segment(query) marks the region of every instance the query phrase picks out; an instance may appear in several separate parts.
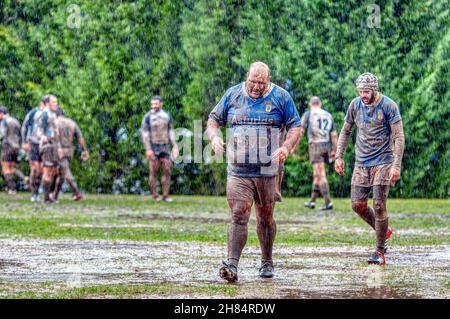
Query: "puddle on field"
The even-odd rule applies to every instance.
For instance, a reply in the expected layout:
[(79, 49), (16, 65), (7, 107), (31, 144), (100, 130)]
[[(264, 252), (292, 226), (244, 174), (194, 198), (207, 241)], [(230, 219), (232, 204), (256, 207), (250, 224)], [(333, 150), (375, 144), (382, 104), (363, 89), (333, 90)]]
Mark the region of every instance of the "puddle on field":
[[(366, 265), (365, 261), (371, 251), (364, 247), (305, 247), (275, 246), (275, 261), (276, 271), (274, 279), (265, 280), (258, 277), (259, 251), (258, 247), (246, 247), (240, 267), (237, 297), (246, 298), (417, 298), (450, 297), (448, 288), (450, 257), (450, 246), (406, 247), (392, 249), (387, 255), (389, 264), (385, 267), (371, 266)], [(155, 284), (168, 283), (184, 285), (227, 285), (218, 276), (218, 268), (226, 253), (226, 246), (203, 243), (183, 242), (150, 242), (87, 240), (44, 240), (0, 239), (0, 282), (14, 282), (25, 284), (46, 282), (71, 287), (105, 284)]]

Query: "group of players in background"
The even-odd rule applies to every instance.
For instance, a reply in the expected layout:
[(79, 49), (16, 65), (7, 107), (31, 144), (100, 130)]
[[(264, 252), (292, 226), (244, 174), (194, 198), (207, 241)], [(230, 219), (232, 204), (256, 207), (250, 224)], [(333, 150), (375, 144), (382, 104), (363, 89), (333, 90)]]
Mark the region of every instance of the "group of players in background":
[[(74, 139), (77, 140), (82, 149), (82, 160), (86, 161), (88, 157), (88, 152), (81, 132), (77, 124), (71, 119), (65, 116), (63, 109), (58, 104), (57, 97), (53, 95), (46, 95), (41, 98), (39, 106), (31, 110), (26, 116), (21, 127), (18, 120), (11, 116), (6, 107), (0, 106), (0, 124), (1, 158), (2, 172), (6, 183), (6, 187), (9, 194), (16, 194), (16, 185), (15, 177), (22, 179), (26, 187), (31, 189), (31, 202), (39, 201), (39, 188), (43, 188), (44, 197), (43, 201), (47, 204), (57, 202), (59, 194), (64, 183), (66, 181), (73, 191), (73, 200), (81, 200), (83, 197), (70, 170), (70, 162), (74, 154)], [(26, 152), (30, 168), (30, 177), (26, 176), (16, 167), (21, 147)]]
[[(335, 171), (344, 176), (344, 162), (343, 157), (353, 126), (357, 126), (356, 145), (356, 160), (351, 183), (352, 209), (376, 231), (376, 249), (367, 262), (382, 265), (386, 263), (387, 241), (393, 232), (388, 226), (388, 216), (386, 206), (389, 188), (399, 180), (404, 144), (403, 128), (399, 108), (394, 101), (380, 92), (377, 77), (370, 73), (361, 74), (355, 82), (359, 95), (350, 103), (339, 138), (331, 114), (323, 109), (321, 99), (314, 95), (309, 102), (309, 110), (300, 117), (289, 92), (270, 82), (270, 68), (262, 62), (255, 62), (250, 67), (245, 81), (229, 89), (211, 112), (208, 120), (207, 131), (213, 149), (216, 154), (222, 155), (227, 147), (228, 164), (227, 199), (231, 212), (231, 219), (228, 229), (228, 258), (221, 267), (219, 273), (221, 277), (229, 281), (236, 281), (238, 277), (238, 263), (247, 240), (247, 229), (251, 208), (255, 202), (257, 230), (262, 256), (259, 275), (265, 278), (274, 276), (272, 251), (276, 233), (276, 225), (273, 215), (276, 200), (281, 202), (281, 182), (284, 170), (283, 164), (290, 154), (294, 154), (304, 134), (308, 134), (309, 158), (313, 168), (313, 181), (311, 197), (304, 205), (314, 209), (316, 200), (321, 192), (325, 202), (321, 209), (326, 210), (333, 208), (329, 193), (329, 186), (325, 172), (325, 165), (335, 160)], [(74, 153), (73, 140), (77, 139), (83, 151), (82, 160), (88, 160), (88, 153), (80, 130), (74, 121), (66, 118), (54, 95), (47, 95), (42, 98), (40, 107), (28, 112), (21, 129), (18, 121), (10, 116), (4, 107), (0, 108), (2, 151), (2, 168), (9, 193), (15, 192), (14, 176), (21, 178), (31, 187), (33, 201), (38, 200), (38, 191), (42, 181), (45, 203), (56, 202), (62, 185), (65, 179), (74, 191), (74, 201), (83, 198), (68, 167)], [(150, 165), (149, 184), (154, 201), (172, 201), (169, 194), (172, 159), (179, 155), (171, 117), (163, 108), (163, 99), (155, 95), (151, 100), (151, 109), (143, 118), (141, 128), (142, 139)], [(240, 163), (233, 161), (232, 157), (241, 151), (234, 138), (251, 131), (259, 136), (266, 134), (270, 128), (280, 131), (279, 141), (274, 145), (267, 143), (264, 152), (280, 165), (276, 170), (270, 170), (265, 163)], [(29, 179), (15, 168), (22, 138), (22, 147), (27, 153), (31, 173)], [(233, 135), (230, 145), (226, 145), (221, 136), (220, 127), (228, 127)], [(161, 169), (162, 198), (157, 192), (157, 173)], [(368, 198), (372, 191), (374, 208), (368, 206)], [(249, 157), (249, 145), (244, 150), (244, 159)]]

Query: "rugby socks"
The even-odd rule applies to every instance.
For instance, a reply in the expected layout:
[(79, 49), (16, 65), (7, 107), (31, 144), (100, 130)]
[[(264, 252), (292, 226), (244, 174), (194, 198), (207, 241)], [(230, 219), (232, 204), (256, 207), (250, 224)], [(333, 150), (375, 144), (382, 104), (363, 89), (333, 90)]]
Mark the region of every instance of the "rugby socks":
[(358, 213), (362, 219), (374, 229), (375, 229), (375, 214), (373, 209), (369, 206), (367, 206), (367, 208), (363, 215)]
[(310, 203), (311, 202), (315, 202), (315, 201), (319, 195), (320, 191), (320, 187), (319, 184), (313, 184), (311, 195)]
[(163, 193), (163, 198), (167, 198), (169, 196), (170, 184), (170, 171), (167, 171), (169, 172), (163, 170), (161, 178), (162, 189)]
[(388, 229), (388, 218), (387, 218), (383, 220), (376, 219), (375, 222), (375, 227), (377, 246), (377, 251), (384, 253), (385, 242), (386, 240), (386, 236)]
[(4, 178), (5, 178), (6, 185), (9, 191), (15, 191), (16, 189), (16, 185), (14, 181), (14, 174), (8, 173), (9, 174), (4, 174)]
[(228, 231), (228, 263), (238, 267), (239, 260), (243, 249), (247, 241), (248, 231), (247, 224), (243, 225), (232, 222), (229, 224)]
[[(65, 179), (66, 181), (71, 188), (74, 194), (80, 194), (79, 189), (75, 180), (70, 170), (68, 170), (67, 172), (66, 170)], [(63, 181), (64, 183), (64, 179), (62, 179), (61, 188), (62, 186)]]
[(324, 183), (320, 183), (320, 192), (321, 192), (324, 199), (326, 205), (328, 205), (330, 203), (329, 190), (329, 186), (328, 182), (322, 182)]
[(25, 180), (25, 174), (24, 176), (23, 172), (16, 168), (15, 171), (15, 175), (22, 180)]
[(37, 172), (32, 172), (31, 177), (31, 189), (33, 194), (37, 195), (39, 192), (39, 188), (41, 184), (42, 176), (42, 175), (35, 173)]
[(53, 179), (49, 181), (48, 181), (44, 179), (43, 183), (44, 193), (44, 201), (47, 202), (51, 202), (50, 195), (51, 190), (53, 182)]

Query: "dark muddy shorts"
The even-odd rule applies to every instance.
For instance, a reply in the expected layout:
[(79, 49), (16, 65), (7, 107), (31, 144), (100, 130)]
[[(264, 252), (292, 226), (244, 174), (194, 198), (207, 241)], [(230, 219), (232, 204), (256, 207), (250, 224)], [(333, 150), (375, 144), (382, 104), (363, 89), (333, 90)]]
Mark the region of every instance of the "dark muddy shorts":
[(166, 158), (170, 159), (170, 149), (169, 144), (152, 144), (151, 147), (154, 153), (155, 157), (159, 159)]
[(58, 159), (57, 147), (54, 145), (47, 145), (42, 148), (41, 152), (42, 162), (44, 167), (55, 167), (58, 165), (59, 157)]
[(375, 185), (372, 187), (367, 187), (352, 185), (351, 188), (351, 201), (354, 202), (367, 202), (371, 191), (372, 191), (372, 196), (374, 200), (381, 201), (386, 201), (388, 196), (389, 189), (389, 185)]
[(39, 144), (31, 143), (28, 145), (30, 146), (29, 155), (29, 159), (30, 161), (34, 161), (41, 162), (42, 160), (42, 158), (39, 149)]
[(276, 199), (276, 193), (277, 189), (276, 182), (276, 176), (270, 177), (262, 177), (246, 178), (229, 175), (227, 179), (227, 200), (240, 200), (250, 202), (254, 201), (259, 205), (267, 205), (275, 203)]
[(365, 187), (369, 187), (377, 185), (390, 185), (389, 176), (389, 172), (392, 164), (384, 164), (376, 166), (368, 167), (359, 167), (355, 166), (353, 172), (351, 184), (357, 186)]
[(309, 146), (309, 157), (311, 164), (320, 163), (329, 163), (329, 155), (330, 147), (329, 143), (310, 143)]
[(14, 148), (8, 145), (9, 144), (5, 144), (2, 146), (1, 155), (1, 161), (4, 162), (17, 162), (19, 153), (19, 149), (18, 148)]
[(351, 186), (351, 201), (367, 201), (371, 190), (372, 190), (374, 200), (386, 200), (388, 195), (390, 182), (389, 179), (389, 172), (392, 164), (383, 164), (378, 166), (368, 167), (355, 167), (353, 171)]

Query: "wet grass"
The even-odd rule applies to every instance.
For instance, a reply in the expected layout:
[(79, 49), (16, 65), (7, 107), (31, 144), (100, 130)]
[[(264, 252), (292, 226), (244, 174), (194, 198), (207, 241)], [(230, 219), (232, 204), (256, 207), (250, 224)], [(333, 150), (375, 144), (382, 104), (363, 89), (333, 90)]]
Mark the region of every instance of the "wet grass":
[[(29, 203), (28, 194), (21, 194), (11, 197), (1, 194), (0, 199), (0, 237), (7, 238), (12, 237), (54, 239), (66, 238), (153, 241), (194, 241), (218, 243), (225, 243), (229, 211), (225, 197), (189, 196), (174, 196), (175, 201), (171, 203), (154, 203), (148, 197), (138, 196), (90, 195), (84, 202), (72, 202), (65, 196), (59, 204), (48, 206), (38, 203)], [(373, 234), (368, 226), (350, 210), (350, 199), (334, 199), (334, 211), (323, 212), (316, 210), (310, 210), (303, 207), (304, 198), (286, 198), (283, 202), (277, 204), (275, 216), (278, 223), (277, 243), (308, 246), (353, 245), (368, 245), (373, 243)], [(397, 230), (394, 234), (393, 243), (400, 246), (450, 244), (450, 200), (400, 199), (391, 199), (388, 203), (391, 227)], [(249, 233), (249, 244), (257, 244), (253, 215)]]
[[(223, 285), (211, 285), (189, 286), (170, 283), (158, 284), (142, 284), (136, 285), (122, 284), (100, 285), (87, 286), (76, 288), (59, 287), (44, 283), (45, 284), (22, 285), (16, 285), (9, 283), (0, 284), (9, 288), (0, 289), (0, 296), (6, 299), (85, 299), (89, 298), (94, 299), (117, 298), (127, 299), (140, 298), (149, 298), (153, 297), (164, 298), (184, 297), (218, 295), (225, 298), (235, 296), (239, 290), (238, 287)], [(18, 292), (8, 293), (8, 291), (16, 291), (23, 290)]]

